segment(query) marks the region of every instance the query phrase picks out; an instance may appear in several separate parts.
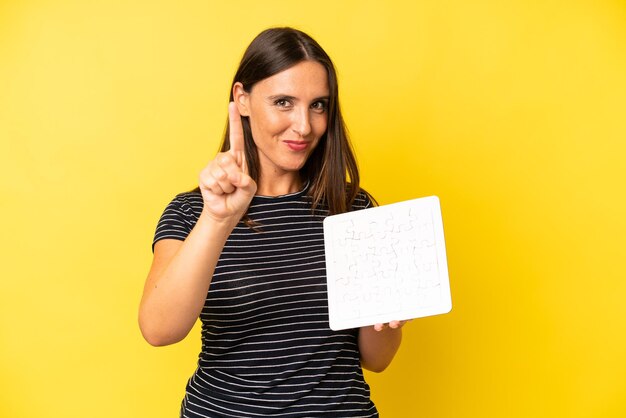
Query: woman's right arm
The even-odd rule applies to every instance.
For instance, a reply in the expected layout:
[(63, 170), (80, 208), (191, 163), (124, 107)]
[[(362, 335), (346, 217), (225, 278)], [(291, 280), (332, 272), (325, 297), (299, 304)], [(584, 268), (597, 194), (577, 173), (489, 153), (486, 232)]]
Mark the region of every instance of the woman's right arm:
[(139, 310), (139, 325), (144, 338), (151, 344), (157, 346), (172, 344), (181, 340), (189, 333), (203, 308), (214, 270), (226, 240), (246, 211), (256, 191), (256, 183), (248, 175), (243, 149), (243, 135), (240, 116), (232, 102), (229, 108), (230, 138), (231, 150), (226, 153), (221, 153), (201, 172), (199, 182), (203, 200), (203, 210), (191, 232), (184, 241), (164, 239), (155, 243), (153, 261), (144, 288)]
[(169, 239), (160, 240), (155, 244), (153, 261), (145, 284), (139, 312), (139, 326), (144, 337), (151, 345), (158, 346), (176, 343), (184, 338), (192, 328), (202, 309), (216, 264), (227, 237), (232, 229), (227, 225), (221, 225), (201, 215), (197, 223), (185, 241)]

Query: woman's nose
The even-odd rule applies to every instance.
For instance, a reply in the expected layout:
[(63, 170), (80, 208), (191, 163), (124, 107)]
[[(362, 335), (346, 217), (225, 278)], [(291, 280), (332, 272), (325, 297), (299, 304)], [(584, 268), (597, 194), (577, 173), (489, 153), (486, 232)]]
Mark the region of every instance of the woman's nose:
[(311, 131), (310, 117), (309, 112), (309, 108), (305, 109), (299, 109), (298, 111), (294, 112), (293, 129), (298, 134), (303, 137), (308, 135)]

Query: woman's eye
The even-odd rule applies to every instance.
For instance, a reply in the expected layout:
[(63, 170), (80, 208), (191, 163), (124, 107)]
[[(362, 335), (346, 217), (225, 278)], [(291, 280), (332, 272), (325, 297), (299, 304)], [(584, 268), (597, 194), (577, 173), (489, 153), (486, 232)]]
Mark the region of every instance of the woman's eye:
[(289, 107), (290, 103), (287, 99), (277, 99), (274, 103), (276, 106), (284, 108)]
[(313, 103), (311, 106), (313, 109), (321, 112), (325, 111), (327, 107), (327, 103), (324, 101), (320, 101)]

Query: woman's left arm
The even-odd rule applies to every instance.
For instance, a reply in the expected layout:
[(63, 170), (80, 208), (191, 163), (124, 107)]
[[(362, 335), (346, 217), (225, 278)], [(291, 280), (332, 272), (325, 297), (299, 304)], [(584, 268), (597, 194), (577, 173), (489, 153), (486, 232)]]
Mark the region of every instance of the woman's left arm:
[(388, 324), (377, 324), (373, 326), (361, 327), (359, 330), (358, 342), (362, 367), (368, 370), (379, 373), (386, 369), (393, 359), (400, 345), (402, 337), (402, 327), (407, 321), (392, 321)]

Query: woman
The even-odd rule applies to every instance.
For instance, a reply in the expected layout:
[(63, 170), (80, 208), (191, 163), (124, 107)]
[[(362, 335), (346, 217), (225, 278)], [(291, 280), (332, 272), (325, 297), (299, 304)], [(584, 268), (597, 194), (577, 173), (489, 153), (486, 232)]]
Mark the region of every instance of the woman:
[(291, 28), (271, 28), (258, 35), (245, 52), (232, 84), (229, 108), (229, 122), (220, 153), (201, 171), (198, 189), (178, 195), (166, 208), (157, 228), (153, 246), (154, 257), (140, 306), (139, 321), (142, 334), (150, 344), (158, 346), (178, 342), (188, 334), (198, 317), (202, 320), (202, 346), (197, 369), (187, 385), (180, 416), (191, 417), (318, 416), (341, 417), (378, 417), (361, 370), (384, 371), (400, 346), (402, 321), (337, 332), (329, 330), (322, 222), (327, 215), (371, 207), (372, 199), (359, 188), (359, 175), (339, 109), (337, 79), (333, 64), (321, 47), (310, 36)]

